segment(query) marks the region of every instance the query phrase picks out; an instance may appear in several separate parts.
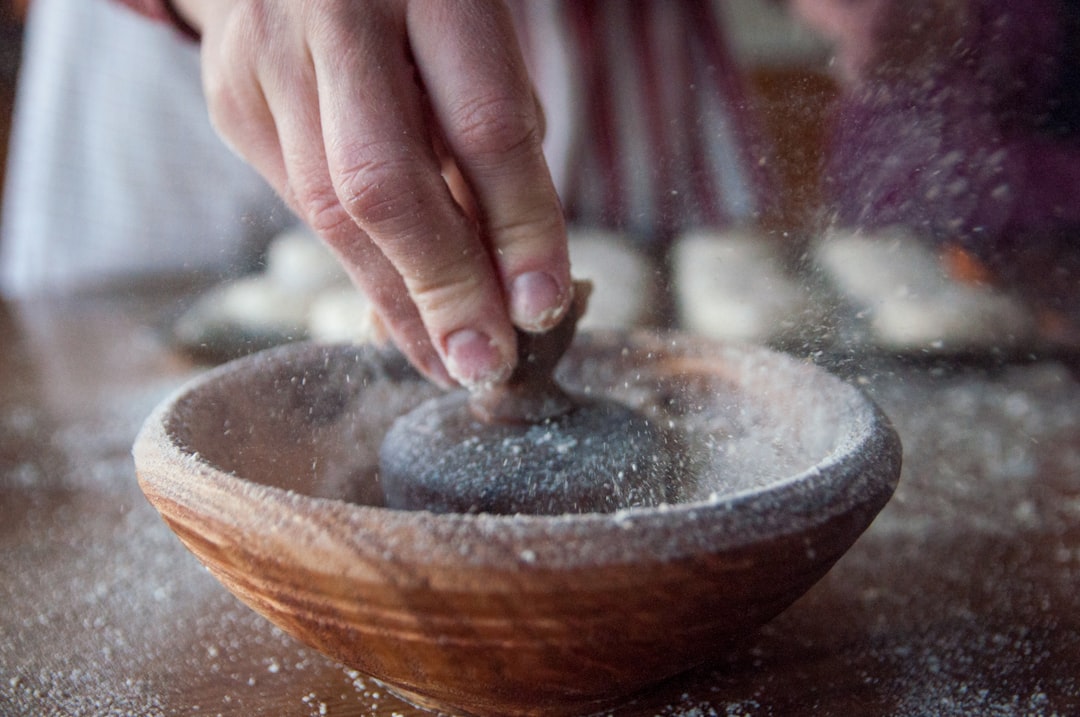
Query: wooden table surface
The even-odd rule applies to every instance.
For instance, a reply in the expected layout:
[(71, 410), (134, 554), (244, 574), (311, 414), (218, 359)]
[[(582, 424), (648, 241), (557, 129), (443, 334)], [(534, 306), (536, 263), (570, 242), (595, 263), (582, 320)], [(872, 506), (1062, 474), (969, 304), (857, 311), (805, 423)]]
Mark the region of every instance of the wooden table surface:
[[(905, 465), (897, 495), (867, 533), (818, 586), (726, 659), (641, 695), (611, 715), (1080, 715), (1080, 382), (1076, 359), (1060, 358), (971, 366), (880, 359), (834, 361), (837, 370), (865, 387), (893, 419), (905, 444)], [(419, 715), (375, 683), (303, 647), (237, 602), (188, 554), (142, 497), (135, 479), (129, 448), (141, 421), (161, 398), (202, 368), (171, 352), (158, 327), (178, 308), (177, 299), (120, 292), (76, 299), (0, 306), (0, 715)]]

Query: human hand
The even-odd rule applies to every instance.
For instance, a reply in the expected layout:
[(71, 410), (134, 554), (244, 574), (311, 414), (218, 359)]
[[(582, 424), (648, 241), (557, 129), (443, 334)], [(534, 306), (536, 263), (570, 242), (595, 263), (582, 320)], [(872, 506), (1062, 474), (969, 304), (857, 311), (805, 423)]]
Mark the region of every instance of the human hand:
[(175, 0), (176, 9), (201, 34), (203, 78), (211, 119), (222, 138), (265, 177), (284, 199), (337, 253), (352, 278), (367, 293), (391, 337), (416, 367), (440, 384), (484, 385), (506, 379), (516, 363), (514, 326), (533, 332), (554, 327), (568, 308), (572, 294), (563, 215), (541, 150), (543, 120), (522, 60), (508, 11), (501, 3), (478, 0)]

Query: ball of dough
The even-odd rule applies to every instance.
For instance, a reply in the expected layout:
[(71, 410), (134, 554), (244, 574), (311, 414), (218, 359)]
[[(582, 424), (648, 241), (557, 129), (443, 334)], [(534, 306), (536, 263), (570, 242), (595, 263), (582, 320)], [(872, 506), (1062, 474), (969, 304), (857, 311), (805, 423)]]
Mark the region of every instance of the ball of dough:
[(673, 249), (672, 268), (676, 303), (680, 324), (686, 329), (714, 339), (761, 343), (795, 341), (801, 338), (807, 327), (815, 326), (821, 318), (807, 291), (783, 267), (780, 255), (772, 240), (752, 232), (697, 231), (686, 233), (678, 239)]
[(572, 228), (569, 233), (569, 253), (574, 275), (590, 282), (592, 286), (588, 312), (582, 318), (578, 328), (589, 329), (621, 329), (650, 324), (656, 317), (660, 296), (656, 268), (648, 257), (621, 234), (603, 230)]
[(815, 249), (815, 259), (831, 283), (865, 319), (874, 345), (891, 350), (924, 352), (943, 351), (963, 352), (1014, 346), (1030, 340), (1036, 326), (1028, 310), (1016, 299), (987, 285), (962, 284), (950, 278), (936, 253), (913, 235), (900, 227), (868, 232), (831, 230)]
[(298, 226), (276, 235), (269, 244), (267, 250), (265, 275), (284, 290), (299, 294), (314, 294), (328, 287), (348, 283), (348, 278), (340, 263), (327, 246), (306, 227)]

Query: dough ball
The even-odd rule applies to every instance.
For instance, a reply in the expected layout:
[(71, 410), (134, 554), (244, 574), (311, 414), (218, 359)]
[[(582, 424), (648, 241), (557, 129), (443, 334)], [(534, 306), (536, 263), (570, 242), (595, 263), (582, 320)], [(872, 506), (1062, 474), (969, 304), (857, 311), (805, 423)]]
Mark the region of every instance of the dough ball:
[(285, 290), (300, 294), (314, 294), (328, 287), (348, 283), (348, 278), (342, 266), (326, 245), (305, 226), (297, 226), (279, 234), (272, 239), (267, 249), (265, 275)]
[(365, 294), (350, 285), (328, 288), (317, 295), (312, 302), (308, 313), (307, 324), (310, 337), (315, 340), (330, 343), (346, 342), (359, 343), (382, 343), (385, 337), (375, 321), (371, 304)]
[(1035, 323), (1025, 306), (1015, 298), (988, 285), (965, 284), (955, 281), (949, 276), (935, 251), (903, 229), (893, 228), (874, 232), (830, 231), (815, 250), (815, 259), (831, 283), (860, 314), (866, 317), (873, 342), (883, 348), (899, 351), (941, 351), (964, 352), (1014, 346), (1030, 340), (1035, 332)]
[(574, 277), (591, 282), (592, 286), (588, 312), (581, 319), (578, 327), (586, 329), (622, 329), (649, 324), (655, 320), (660, 294), (655, 268), (651, 260), (623, 235), (611, 231), (571, 228), (569, 235), (569, 253)]
[(676, 305), (680, 324), (686, 329), (717, 340), (769, 343), (797, 340), (808, 327), (813, 328), (822, 318), (819, 308), (812, 302), (808, 291), (786, 271), (773, 240), (750, 231), (702, 231), (686, 232), (673, 246), (672, 266)]
[(175, 326), (176, 333), (190, 341), (196, 341), (198, 336), (217, 331), (233, 329), (240, 332), (255, 333), (274, 333), (302, 338), (305, 333), (307, 302), (298, 302), (294, 295), (262, 276), (255, 275), (224, 282), (201, 295)]

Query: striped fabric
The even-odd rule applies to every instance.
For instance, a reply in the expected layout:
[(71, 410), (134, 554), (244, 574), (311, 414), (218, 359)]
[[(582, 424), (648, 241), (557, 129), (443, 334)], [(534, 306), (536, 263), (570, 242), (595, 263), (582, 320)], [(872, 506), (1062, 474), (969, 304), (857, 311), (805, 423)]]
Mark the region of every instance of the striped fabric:
[[(683, 0), (660, 2), (626, 2), (622, 0), (563, 0), (549, 4), (518, 0), (515, 5), (522, 43), (549, 118), (548, 156), (571, 222), (624, 229), (645, 240), (664, 243), (683, 228), (751, 223), (768, 210), (766, 203), (771, 195), (770, 165), (723, 31), (721, 5), (707, 0)], [(550, 72), (551, 47), (556, 37), (566, 58), (564, 72)]]

